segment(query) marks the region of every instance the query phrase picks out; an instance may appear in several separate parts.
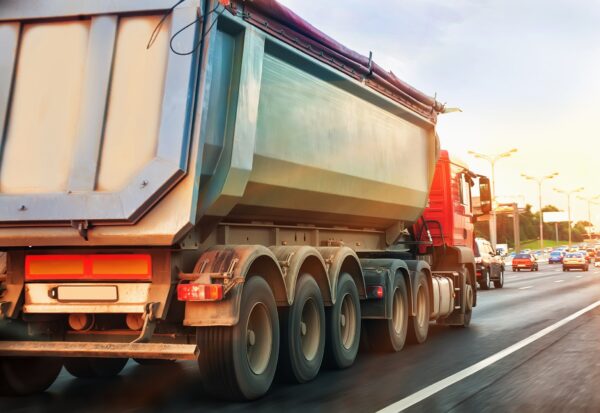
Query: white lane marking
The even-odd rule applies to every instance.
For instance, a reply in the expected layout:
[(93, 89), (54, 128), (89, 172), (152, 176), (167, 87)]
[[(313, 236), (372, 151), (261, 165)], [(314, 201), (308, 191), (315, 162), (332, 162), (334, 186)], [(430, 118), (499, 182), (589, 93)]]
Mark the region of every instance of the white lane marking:
[(560, 269), (555, 269), (554, 272), (562, 272), (562, 270)]
[(600, 300), (599, 300), (528, 337), (504, 349), (499, 352), (480, 361), (448, 377), (430, 385), (378, 411), (378, 413), (392, 413), (402, 411), (420, 402), (454, 384), (476, 373), (506, 357), (528, 345), (538, 340), (584, 314), (600, 306)]
[(565, 281), (562, 279), (558, 280), (553, 281), (556, 283), (560, 283)]
[(581, 278), (584, 276), (580, 275), (577, 275), (576, 278)]
[(527, 286), (519, 288), (519, 290), (523, 290), (533, 288), (533, 286), (531, 285), (529, 286)]
[(510, 279), (517, 278), (517, 276), (510, 276), (506, 277), (506, 279)]

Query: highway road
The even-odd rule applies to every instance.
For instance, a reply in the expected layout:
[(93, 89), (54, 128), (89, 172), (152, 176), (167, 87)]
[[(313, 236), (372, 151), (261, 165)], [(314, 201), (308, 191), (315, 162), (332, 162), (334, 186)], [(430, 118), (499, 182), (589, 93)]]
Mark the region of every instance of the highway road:
[(215, 401), (202, 391), (194, 362), (183, 362), (166, 366), (140, 366), (131, 361), (119, 377), (105, 381), (73, 379), (64, 369), (58, 380), (46, 393), (32, 397), (12, 399), (0, 398), (0, 411), (213, 411), (236, 412), (256, 411), (275, 412), (372, 412), (384, 409), (391, 412), (404, 408), (414, 412), (559, 411), (600, 411), (600, 307), (592, 308), (600, 299), (600, 270), (591, 267), (589, 272), (562, 272), (560, 266), (541, 264), (539, 272), (512, 272), (507, 268), (505, 288), (479, 292), (479, 304), (474, 312), (471, 328), (466, 329), (431, 326), (429, 339), (423, 345), (411, 345), (396, 354), (378, 354), (362, 351), (353, 367), (343, 371), (323, 370), (316, 380), (304, 385), (275, 384), (267, 396), (252, 403), (234, 404)]

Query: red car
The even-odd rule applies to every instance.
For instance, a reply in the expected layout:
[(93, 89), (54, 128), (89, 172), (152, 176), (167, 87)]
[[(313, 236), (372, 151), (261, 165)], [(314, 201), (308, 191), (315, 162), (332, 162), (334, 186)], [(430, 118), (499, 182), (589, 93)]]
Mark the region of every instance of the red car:
[(538, 264), (536, 258), (531, 254), (527, 254), (522, 253), (515, 255), (512, 261), (512, 267), (513, 271), (527, 270), (532, 271), (538, 271), (539, 269)]

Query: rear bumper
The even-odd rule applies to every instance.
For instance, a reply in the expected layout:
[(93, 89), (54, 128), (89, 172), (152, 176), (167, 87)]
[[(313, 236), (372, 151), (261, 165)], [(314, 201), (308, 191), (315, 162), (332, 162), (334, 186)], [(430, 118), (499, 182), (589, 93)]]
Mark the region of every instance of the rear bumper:
[(41, 341), (0, 341), (0, 357), (85, 357), (118, 358), (160, 359), (175, 360), (196, 360), (199, 354), (198, 347), (194, 344), (137, 343), (109, 343), (87, 342)]

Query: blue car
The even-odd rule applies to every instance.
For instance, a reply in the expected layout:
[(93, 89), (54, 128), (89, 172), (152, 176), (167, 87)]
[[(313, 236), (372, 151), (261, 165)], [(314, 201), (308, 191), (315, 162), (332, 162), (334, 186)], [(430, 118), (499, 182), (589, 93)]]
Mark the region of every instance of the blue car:
[(549, 256), (548, 260), (549, 264), (558, 263), (562, 263), (563, 261), (564, 253), (561, 251), (552, 251)]

